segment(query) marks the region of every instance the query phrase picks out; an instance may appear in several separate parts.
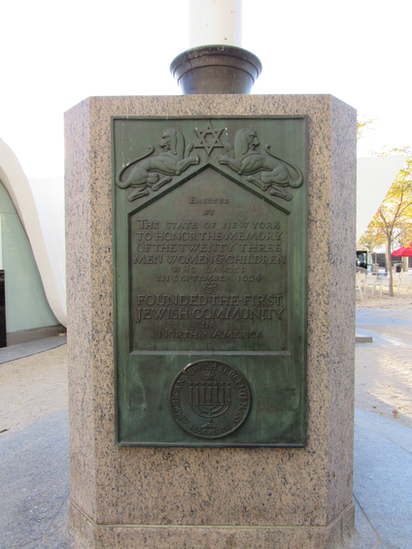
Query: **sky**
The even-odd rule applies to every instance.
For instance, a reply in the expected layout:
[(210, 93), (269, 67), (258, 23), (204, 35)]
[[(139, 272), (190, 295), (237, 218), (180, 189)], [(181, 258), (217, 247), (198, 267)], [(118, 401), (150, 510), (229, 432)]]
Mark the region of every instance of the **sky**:
[[(172, 95), (180, 93), (168, 69), (175, 56), (188, 49), (188, 0), (69, 0), (0, 0), (0, 47), (1, 57), (0, 104), (0, 136), (15, 153), (27, 177), (63, 176), (64, 170), (64, 112), (89, 96)], [(412, 46), (410, 25), (412, 9), (411, 0), (285, 0), (281, 3), (270, 0), (243, 0), (243, 47), (261, 58), (263, 70), (251, 93), (260, 94), (331, 94), (355, 108), (361, 120), (373, 120), (371, 128), (358, 143), (358, 157), (370, 156), (372, 151), (380, 152), (385, 148), (412, 146), (412, 118), (410, 76), (408, 70)]]

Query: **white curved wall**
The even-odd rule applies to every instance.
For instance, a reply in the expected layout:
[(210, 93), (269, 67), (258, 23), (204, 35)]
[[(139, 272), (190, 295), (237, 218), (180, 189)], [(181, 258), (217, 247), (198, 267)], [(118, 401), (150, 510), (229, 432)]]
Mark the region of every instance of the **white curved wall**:
[(41, 185), (41, 179), (34, 185), (36, 189), (36, 201), (33, 195), (29, 182), (22, 169), (16, 156), (4, 141), (0, 138), (0, 178), (11, 198), (28, 237), (40, 274), (49, 305), (58, 321), (63, 325), (67, 326), (66, 297), (64, 229), (64, 211), (63, 194), (60, 195), (57, 189), (53, 189), (53, 181), (59, 186), (59, 180), (44, 180), (45, 184)]

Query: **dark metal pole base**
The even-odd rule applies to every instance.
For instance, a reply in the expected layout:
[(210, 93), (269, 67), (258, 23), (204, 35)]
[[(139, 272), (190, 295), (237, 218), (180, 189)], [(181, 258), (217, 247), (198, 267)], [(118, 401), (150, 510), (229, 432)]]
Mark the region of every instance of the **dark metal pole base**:
[(184, 94), (248, 94), (262, 70), (261, 62), (255, 55), (248, 51), (238, 47), (221, 45), (209, 45), (195, 48), (186, 51), (176, 57), (171, 64), (170, 70)]

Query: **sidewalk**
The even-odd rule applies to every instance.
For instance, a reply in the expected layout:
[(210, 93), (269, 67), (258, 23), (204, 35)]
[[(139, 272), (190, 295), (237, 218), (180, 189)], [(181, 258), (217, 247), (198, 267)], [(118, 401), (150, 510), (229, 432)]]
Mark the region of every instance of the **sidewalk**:
[[(2, 496), (0, 500), (0, 549), (74, 549), (78, 546), (74, 536), (67, 529), (67, 505), (70, 489), (69, 474), (68, 425), (68, 410), (61, 410), (49, 414), (42, 419), (31, 423), (20, 431), (0, 434), (0, 486)], [(345, 549), (412, 549), (412, 429), (398, 422), (358, 408), (355, 413), (354, 499), (356, 507), (356, 525), (359, 535), (350, 542)], [(370, 361), (392, 346), (403, 346), (407, 356), (412, 357), (412, 312), (394, 315), (389, 311), (375, 311), (359, 310), (357, 324), (362, 335), (372, 337), (373, 343), (359, 345), (361, 360), (357, 357), (357, 368), (363, 368), (365, 360)], [(409, 357), (409, 371), (412, 372), (411, 361)], [(402, 330), (397, 330), (396, 325), (404, 326)], [(393, 329), (400, 337), (394, 338)]]

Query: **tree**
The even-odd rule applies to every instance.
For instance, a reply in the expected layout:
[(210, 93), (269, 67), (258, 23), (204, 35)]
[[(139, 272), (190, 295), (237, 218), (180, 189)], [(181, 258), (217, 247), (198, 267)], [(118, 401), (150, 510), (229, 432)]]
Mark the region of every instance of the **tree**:
[(357, 140), (359, 140), (362, 136), (363, 132), (368, 129), (372, 129), (369, 127), (373, 124), (374, 120), (375, 119), (363, 120), (358, 119), (357, 122)]
[(394, 153), (397, 154), (407, 155), (407, 160), (393, 183), (380, 207), (369, 225), (365, 235), (365, 239), (372, 236), (375, 238), (375, 246), (381, 244), (383, 238), (386, 245), (386, 263), (389, 274), (389, 295), (393, 296), (392, 258), (391, 254), (394, 243), (398, 245), (403, 245), (409, 242), (412, 238), (412, 154), (409, 148), (393, 149), (383, 152), (378, 156), (388, 156)]

